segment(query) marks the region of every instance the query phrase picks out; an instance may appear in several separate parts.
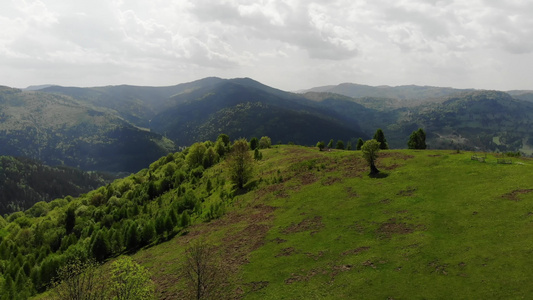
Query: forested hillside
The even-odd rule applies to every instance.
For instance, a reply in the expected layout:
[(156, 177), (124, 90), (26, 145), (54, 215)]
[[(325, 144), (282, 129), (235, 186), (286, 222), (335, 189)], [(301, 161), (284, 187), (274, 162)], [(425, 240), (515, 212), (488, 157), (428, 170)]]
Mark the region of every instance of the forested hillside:
[(112, 180), (111, 175), (93, 172), (89, 173), (70, 167), (63, 166), (55, 167), (48, 166), (34, 160), (26, 158), (19, 158), (7, 156), (0, 156), (0, 215), (28, 209), (35, 204), (39, 202), (47, 202), (70, 195), (75, 196), (88, 192), (108, 183)]
[(139, 129), (108, 110), (87, 105), (71, 97), (40, 92), (24, 92), (20, 90), (7, 88), (0, 88), (0, 155), (21, 156), (40, 160), (50, 165), (66, 165), (80, 168), (86, 170), (95, 170), (119, 172), (135, 172), (159, 157), (168, 153), (174, 149), (173, 143), (160, 135)]
[[(73, 261), (87, 261), (92, 259), (101, 262), (117, 255), (134, 252), (143, 247), (168, 240), (177, 234), (183, 234), (189, 224), (212, 220), (221, 216), (238, 190), (234, 189), (220, 160), (229, 155), (231, 159), (229, 136), (222, 135), (217, 141), (194, 144), (185, 151), (166, 155), (139, 172), (75, 198), (70, 196), (48, 202), (40, 202), (25, 211), (9, 214), (5, 219), (0, 216), (0, 291), (1, 299), (24, 299), (36, 293), (45, 291), (53, 282), (61, 267)], [(245, 154), (249, 155), (246, 141)]]

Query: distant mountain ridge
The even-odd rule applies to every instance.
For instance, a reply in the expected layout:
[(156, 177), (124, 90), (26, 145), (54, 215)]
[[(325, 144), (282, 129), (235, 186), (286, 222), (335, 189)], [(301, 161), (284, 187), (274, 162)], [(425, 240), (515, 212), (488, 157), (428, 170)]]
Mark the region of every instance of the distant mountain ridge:
[(490, 151), (520, 151), (533, 155), (533, 136), (530, 138), (533, 94), (527, 91), (496, 92), (492, 91), (423, 86), (375, 87), (351, 83), (313, 88), (303, 93), (291, 93), (267, 86), (250, 78), (221, 79), (214, 76), (191, 82), (162, 87), (150, 87), (123, 85), (85, 88), (73, 87), (48, 86), (32, 92), (0, 87), (0, 154), (32, 157), (53, 164), (73, 165), (88, 170), (136, 171), (142, 168), (158, 157), (198, 141), (213, 140), (221, 133), (229, 134), (232, 139), (270, 136), (273, 142), (313, 145), (319, 141), (340, 140), (354, 143), (358, 138), (369, 139), (378, 128), (384, 129), (389, 145), (394, 148), (404, 148), (411, 132), (420, 128), (426, 129), (429, 146), (433, 148), (454, 148)]
[(371, 86), (352, 83), (341, 83), (343, 84), (317, 87), (306, 90), (299, 91), (300, 93), (313, 92), (321, 92), (334, 93), (354, 98), (372, 97), (381, 98), (388, 98), (402, 100), (424, 100), (445, 97), (458, 93), (468, 91), (473, 91), (473, 89), (458, 89), (447, 87), (421, 86), (413, 85), (407, 85), (391, 87), (392, 86)]
[(40, 160), (51, 165), (67, 165), (81, 168), (87, 170), (99, 170), (117, 172), (131, 172), (139, 170), (155, 159), (174, 150), (174, 144), (158, 134), (139, 129), (108, 110), (85, 104), (74, 98), (67, 96), (36, 91), (23, 91), (16, 89), (0, 88), (0, 155), (22, 156)]

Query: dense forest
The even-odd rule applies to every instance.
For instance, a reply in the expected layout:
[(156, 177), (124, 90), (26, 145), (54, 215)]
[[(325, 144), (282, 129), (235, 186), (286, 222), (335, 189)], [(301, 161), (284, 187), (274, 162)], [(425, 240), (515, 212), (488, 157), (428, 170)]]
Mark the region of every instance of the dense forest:
[[(191, 223), (207, 221), (217, 218), (223, 214), (226, 206), (239, 191), (239, 182), (235, 181), (226, 164), (232, 160), (232, 145), (227, 135), (221, 135), (215, 142), (208, 141), (195, 144), (181, 152), (168, 154), (137, 173), (111, 183), (75, 198), (70, 196), (48, 202), (39, 202), (23, 212), (16, 212), (0, 218), (0, 299), (25, 299), (36, 293), (45, 291), (53, 282), (62, 266), (74, 261), (102, 261), (119, 254), (133, 252), (145, 246), (167, 240), (177, 234), (186, 234), (185, 230)], [(270, 147), (270, 139), (264, 138), (255, 147)], [(245, 143), (246, 155), (251, 156)]]
[(42, 201), (47, 202), (70, 195), (77, 196), (95, 189), (112, 181), (114, 177), (109, 174), (98, 172), (85, 172), (75, 168), (64, 166), (53, 167), (45, 165), (38, 161), (27, 158), (4, 156), (0, 156), (0, 215), (28, 209), (36, 203)]

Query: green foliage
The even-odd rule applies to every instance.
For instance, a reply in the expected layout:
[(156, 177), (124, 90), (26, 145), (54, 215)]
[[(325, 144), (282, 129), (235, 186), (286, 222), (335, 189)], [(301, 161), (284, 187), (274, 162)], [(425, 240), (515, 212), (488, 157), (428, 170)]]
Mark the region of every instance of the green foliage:
[(257, 160), (261, 160), (262, 158), (262, 154), (259, 150), (259, 148), (256, 148), (254, 151), (254, 159)]
[(106, 299), (107, 293), (107, 283), (99, 266), (95, 261), (89, 261), (83, 262), (78, 259), (74, 259), (73, 261), (58, 269), (58, 276), (57, 280), (54, 284), (54, 299), (61, 300), (101, 300)]
[(363, 158), (366, 160), (369, 165), (370, 169), (370, 175), (374, 175), (380, 172), (379, 171), (375, 166), (375, 162), (378, 157), (378, 153), (380, 149), (381, 145), (377, 140), (373, 139), (365, 142), (361, 148), (362, 154), (363, 154)]
[(413, 131), (410, 136), (408, 143), (408, 148), (411, 149), (426, 149), (427, 147), (425, 140), (426, 142), (426, 135), (425, 131), (421, 128), (420, 127), (417, 131)]
[(319, 141), (318, 143), (317, 141), (316, 147), (320, 148), (319, 149), (319, 151), (322, 151), (325, 147), (325, 143), (323, 141)]
[[(69, 195), (78, 195), (89, 191), (110, 181), (111, 177), (103, 174), (94, 172), (90, 173), (73, 168), (63, 167), (53, 167), (47, 166), (37, 161), (25, 158), (16, 158), (8, 156), (0, 156), (0, 214), (10, 213), (19, 210), (24, 210), (32, 208), (28, 213), (36, 217), (46, 214), (51, 208), (44, 203), (49, 202), (57, 198)], [(41, 205), (31, 207), (35, 204), (41, 202)]]
[(359, 138), (356, 145), (356, 150), (361, 150), (362, 145), (363, 147), (364, 142), (362, 138)]
[(150, 275), (146, 269), (134, 261), (129, 257), (125, 256), (118, 259), (111, 264), (111, 279), (110, 294), (113, 300), (126, 300), (133, 299), (142, 300), (155, 298), (155, 284), (150, 280)]
[(235, 141), (232, 147), (232, 150), (227, 159), (227, 165), (231, 180), (238, 188), (242, 189), (247, 182), (251, 178), (253, 170), (253, 161), (251, 156), (249, 152), (249, 147), (247, 142), (244, 138), (239, 140)]
[(262, 149), (266, 149), (271, 147), (271, 141), (270, 137), (266, 136), (263, 136), (259, 141), (259, 148)]
[(333, 147), (334, 140), (332, 139), (331, 138), (327, 146), (328, 149), (332, 149)]
[(336, 144), (336, 149), (344, 150), (345, 146), (344, 147), (344, 142), (342, 140), (338, 140)]
[(186, 157), (186, 160), (189, 165), (191, 169), (193, 169), (199, 166), (203, 165), (204, 157), (204, 155), (207, 149), (205, 145), (202, 143), (195, 143), (189, 148), (188, 153)]
[(386, 150), (384, 149), (389, 149), (383, 130), (380, 128), (381, 129), (377, 129), (376, 133), (374, 135), (373, 139), (377, 141), (379, 143), (379, 149)]
[(259, 144), (259, 142), (258, 138), (254, 137), (250, 139), (249, 146), (250, 150), (254, 150), (258, 148)]

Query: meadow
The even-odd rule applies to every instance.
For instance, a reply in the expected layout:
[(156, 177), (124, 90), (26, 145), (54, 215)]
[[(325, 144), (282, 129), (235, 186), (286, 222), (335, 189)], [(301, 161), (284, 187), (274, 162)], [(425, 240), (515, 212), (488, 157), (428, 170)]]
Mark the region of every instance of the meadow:
[[(160, 299), (180, 297), (185, 286), (180, 271), (185, 249), (192, 241), (199, 240), (214, 246), (222, 259), (225, 271), (234, 296), (250, 299), (511, 299), (527, 298), (533, 291), (529, 281), (533, 274), (533, 264), (530, 258), (533, 247), (533, 187), (530, 179), (532, 161), (525, 158), (512, 158), (512, 164), (497, 164), (498, 155), (444, 150), (387, 150), (380, 153), (377, 163), (382, 175), (375, 178), (368, 177), (368, 167), (358, 151), (319, 152), (316, 148), (296, 146), (278, 146), (262, 150), (263, 158), (255, 167), (255, 179), (248, 185), (249, 191), (236, 196), (227, 205), (227, 213), (219, 219), (189, 227), (187, 233), (159, 245), (139, 251), (132, 257), (152, 272)], [(473, 154), (485, 157), (485, 162), (470, 159)]]

